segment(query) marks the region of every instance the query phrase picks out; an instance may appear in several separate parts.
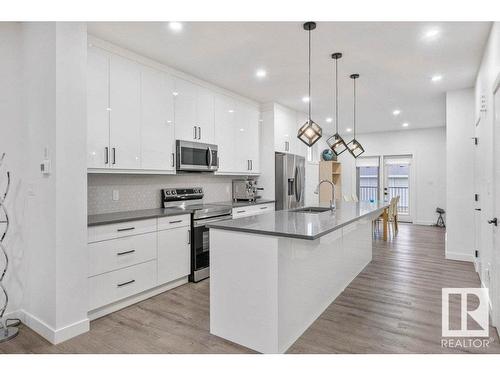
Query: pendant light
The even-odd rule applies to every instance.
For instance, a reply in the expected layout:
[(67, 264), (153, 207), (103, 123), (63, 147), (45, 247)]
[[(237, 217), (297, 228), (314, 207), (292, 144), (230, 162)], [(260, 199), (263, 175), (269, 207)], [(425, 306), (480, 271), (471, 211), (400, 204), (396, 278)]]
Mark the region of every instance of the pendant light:
[(347, 150), (347, 145), (344, 140), (340, 135), (338, 131), (338, 124), (339, 120), (338, 109), (338, 59), (342, 58), (342, 53), (337, 52), (332, 54), (331, 56), (335, 61), (335, 116), (336, 128), (335, 126), (336, 131), (334, 135), (327, 139), (327, 143), (330, 148), (337, 157), (342, 153)]
[(350, 152), (353, 156), (355, 158), (359, 157), (365, 151), (361, 144), (356, 140), (356, 79), (359, 78), (359, 74), (351, 74), (350, 77), (353, 81), (354, 94), (353, 109), (353, 138), (347, 145)]
[(316, 22), (307, 22), (303, 24), (304, 30), (308, 31), (308, 42), (309, 46), (308, 55), (308, 63), (309, 67), (308, 76), (308, 120), (302, 126), (298, 131), (297, 137), (309, 147), (313, 146), (322, 136), (322, 130), (320, 126), (314, 122), (311, 118), (311, 53), (311, 31), (316, 28)]

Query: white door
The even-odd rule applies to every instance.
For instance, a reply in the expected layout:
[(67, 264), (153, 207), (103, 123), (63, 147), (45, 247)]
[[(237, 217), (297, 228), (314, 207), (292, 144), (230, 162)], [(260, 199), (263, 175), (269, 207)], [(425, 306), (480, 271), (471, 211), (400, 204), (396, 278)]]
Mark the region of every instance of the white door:
[[(475, 252), (474, 263), (476, 271), (481, 277), (482, 272), (481, 265), (481, 238), (482, 228), (481, 230), (482, 219), (480, 195), (479, 193), (481, 189), (480, 183), (481, 169), (481, 151), (479, 142), (474, 146), (473, 163), (474, 171), (473, 171), (474, 199), (474, 226), (473, 230), (474, 240), (474, 250)], [(482, 125), (480, 119), (475, 126), (474, 135), (477, 140), (479, 139), (480, 131), (479, 131)]]
[(198, 127), (198, 140), (203, 143), (214, 144), (214, 94), (209, 90), (201, 87), (197, 87), (196, 116), (196, 124)]
[(218, 147), (219, 163), (218, 173), (231, 173), (236, 172), (237, 164), (235, 158), (235, 152), (237, 152), (236, 141), (233, 133), (236, 126), (235, 119), (237, 109), (234, 100), (224, 95), (216, 95), (214, 102), (215, 102), (215, 143)]
[(494, 139), (492, 156), (493, 162), (494, 180), (493, 210), (493, 214), (491, 220), (496, 220), (497, 224), (491, 223), (491, 228), (493, 232), (493, 261), (491, 287), (490, 296), (492, 296), (493, 324), (499, 331), (500, 323), (500, 231), (498, 226), (498, 221), (500, 218), (500, 75), (494, 93), (494, 109), (493, 113), (494, 117)]
[(110, 105), (111, 109), (110, 118), (110, 125), (111, 167), (119, 169), (139, 169), (141, 162), (140, 158), (141, 150), (140, 117), (140, 68), (138, 64), (130, 60), (114, 55), (112, 55), (110, 61)]
[(412, 206), (413, 195), (412, 160), (411, 156), (384, 156), (384, 172), (383, 199), (388, 202), (395, 196), (399, 196), (400, 197), (397, 209), (398, 209), (398, 220), (408, 222), (412, 222), (413, 207)]
[(144, 66), (141, 70), (141, 169), (171, 171), (175, 170), (174, 146), (175, 147), (174, 131), (173, 86), (173, 80), (171, 76), (163, 72)]
[(109, 166), (109, 64), (109, 56), (103, 51), (93, 47), (89, 47), (87, 61), (87, 168), (105, 168)]
[(181, 227), (179, 228), (171, 229), (158, 232), (158, 257), (157, 261), (158, 267), (158, 283), (162, 284), (190, 275), (190, 231), (189, 227)]
[(196, 113), (197, 93), (197, 86), (185, 80), (178, 78), (174, 78), (175, 86), (175, 90), (173, 93), (174, 97), (175, 119), (175, 138), (180, 140), (191, 141), (198, 141), (198, 130), (196, 126), (197, 117)]

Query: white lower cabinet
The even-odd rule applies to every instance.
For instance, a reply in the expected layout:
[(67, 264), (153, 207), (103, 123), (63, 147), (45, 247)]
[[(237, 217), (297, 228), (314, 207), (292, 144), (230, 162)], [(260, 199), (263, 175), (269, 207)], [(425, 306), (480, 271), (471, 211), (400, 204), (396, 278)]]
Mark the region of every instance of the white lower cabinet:
[(263, 204), (252, 205), (234, 208), (233, 207), (232, 214), (233, 219), (244, 217), (259, 215), (268, 212), (274, 211), (274, 205), (275, 207), (274, 201), (273, 203)]
[(111, 272), (89, 278), (90, 305), (88, 310), (93, 310), (111, 303), (120, 300), (156, 286), (157, 280), (157, 262), (155, 260), (144, 263), (142, 263)]
[(160, 231), (158, 233), (158, 283), (162, 284), (190, 275), (190, 227), (181, 227), (178, 228)]
[(108, 224), (90, 227), (88, 233), (89, 267), (88, 271), (89, 289), (89, 309), (94, 317), (96, 312), (100, 312), (99, 316), (123, 307), (128, 304), (137, 302), (134, 296), (148, 291), (150, 296), (186, 282), (190, 271), (190, 215), (179, 215), (154, 219), (138, 220), (114, 224)]

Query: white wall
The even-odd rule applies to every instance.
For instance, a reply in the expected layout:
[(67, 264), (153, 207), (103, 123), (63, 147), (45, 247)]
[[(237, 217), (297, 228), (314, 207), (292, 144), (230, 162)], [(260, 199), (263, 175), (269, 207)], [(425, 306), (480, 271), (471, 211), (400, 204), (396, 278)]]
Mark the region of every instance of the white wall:
[(474, 224), (474, 206), (473, 202), (474, 186), (472, 176), (474, 168), (474, 146), (472, 140), (474, 136), (474, 89), (467, 89), (448, 92), (446, 96), (446, 203), (447, 210), (446, 217), (446, 258), (451, 259), (473, 261), (474, 243), (472, 232)]
[[(13, 272), (9, 278), (9, 288), (12, 305), (9, 310), (15, 309), (24, 322), (51, 342), (56, 343), (88, 330), (87, 308), (86, 197), (86, 25), (81, 23), (49, 23), (34, 23), (2, 24), (2, 73), (7, 74), (0, 87), (2, 102), (10, 106), (6, 112), (2, 110), (1, 149), (7, 149), (9, 165), (14, 177), (12, 196), (8, 201), (11, 206), (14, 234), (9, 238), (13, 262)], [(52, 161), (51, 175), (41, 175), (40, 164), (46, 155)], [(8, 58), (4, 60), (5, 45)], [(11, 278), (22, 277), (19, 281)]]
[[(23, 260), (25, 249), (25, 231), (26, 225), (25, 200), (27, 183), (25, 169), (26, 156), (18, 150), (24, 150), (27, 136), (27, 129), (22, 120), (22, 52), (20, 47), (22, 43), (22, 26), (18, 23), (9, 23), (1, 22), (0, 28), (0, 155), (5, 152), (7, 156), (0, 171), (0, 194), (3, 194), (6, 184), (6, 171), (11, 171), (11, 190), (5, 203), (10, 215), (11, 225), (8, 233), (4, 241), (10, 261), (8, 271), (5, 277), (4, 283), (9, 294), (9, 304), (5, 315), (19, 317), (22, 306), (24, 286)], [(0, 270), (5, 265), (4, 260), (0, 255)], [(4, 305), (3, 293), (0, 293), (0, 306)], [(4, 226), (0, 223), (0, 229), (3, 233)]]
[[(481, 225), (480, 244), (480, 276), (483, 283), (486, 287), (490, 287), (490, 293), (494, 310), (493, 323), (500, 326), (500, 302), (499, 298), (500, 290), (500, 260), (498, 255), (498, 248), (494, 250), (493, 235), (494, 227), (486, 222), (497, 214), (493, 208), (493, 177), (494, 158), (498, 161), (498, 155), (493, 155), (494, 126), (493, 109), (493, 91), (495, 83), (500, 75), (500, 22), (495, 22), (492, 27), (476, 80), (475, 93), (475, 119), (480, 121), (478, 128), (478, 134), (480, 151), (477, 155), (481, 158), (478, 164), (481, 165), (480, 172), (475, 178), (475, 185), (480, 197), (479, 204), (482, 210), (480, 221)], [(481, 111), (481, 104), (483, 95), (486, 103), (485, 111)], [(496, 263), (496, 270), (491, 267)], [(491, 279), (493, 285), (489, 284)]]
[[(364, 156), (397, 155), (413, 155), (412, 169), (415, 179), (415, 205), (412, 215), (414, 223), (428, 225), (435, 223), (437, 218), (435, 211), (436, 207), (446, 208), (445, 190), (446, 182), (446, 146), (445, 127), (421, 129), (363, 134), (356, 135), (365, 150)], [(355, 160), (348, 152), (344, 152), (338, 159), (342, 164), (342, 194), (356, 193), (356, 179)]]

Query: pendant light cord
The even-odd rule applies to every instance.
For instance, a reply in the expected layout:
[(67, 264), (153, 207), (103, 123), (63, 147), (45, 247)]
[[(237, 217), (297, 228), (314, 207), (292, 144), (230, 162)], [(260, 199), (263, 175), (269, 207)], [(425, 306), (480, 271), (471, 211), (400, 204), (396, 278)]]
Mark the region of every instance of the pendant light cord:
[(309, 121), (311, 121), (311, 31), (309, 28), (308, 33), (308, 41), (309, 45), (308, 52), (308, 64), (309, 68), (308, 75), (308, 99), (309, 117)]
[(336, 127), (336, 132), (338, 135), (338, 59), (336, 59), (335, 62), (335, 105)]
[(354, 96), (353, 111), (354, 115), (353, 116), (353, 137), (355, 140), (356, 136), (356, 78), (353, 79), (354, 83)]

